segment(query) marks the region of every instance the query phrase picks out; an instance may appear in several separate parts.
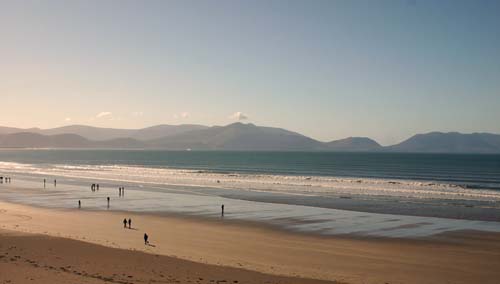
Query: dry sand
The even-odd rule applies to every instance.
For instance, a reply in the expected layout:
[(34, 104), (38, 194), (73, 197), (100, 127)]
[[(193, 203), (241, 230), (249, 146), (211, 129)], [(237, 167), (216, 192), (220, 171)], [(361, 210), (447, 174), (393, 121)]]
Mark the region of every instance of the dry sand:
[[(239, 281), (243, 283), (314, 283), (303, 279), (277, 278), (270, 275), (279, 275), (353, 283), (498, 283), (500, 276), (500, 234), (465, 232), (458, 232), (426, 240), (374, 239), (363, 239), (309, 236), (279, 231), (267, 228), (226, 222), (114, 212), (92, 212), (81, 210), (63, 210), (45, 209), (0, 202), (0, 229), (62, 238), (51, 238), (36, 236), (9, 236), (0, 233), (1, 244), (0, 255), (9, 252), (9, 256), (0, 259), (0, 282), (19, 279), (19, 284), (25, 275), (33, 275), (34, 283), (98, 283), (107, 279), (127, 282), (128, 274), (134, 277), (132, 283), (154, 282), (173, 283), (175, 279), (181, 283), (196, 283), (195, 275), (208, 281), (213, 280)], [(123, 229), (122, 219), (132, 217), (132, 229)], [(143, 242), (143, 232), (149, 233), (152, 246), (145, 246)], [(10, 245), (16, 247), (14, 256), (8, 250)], [(171, 256), (161, 257), (155, 262), (155, 255)], [(161, 274), (172, 279), (161, 280)], [(64, 277), (70, 277), (67, 281), (58, 281)], [(257, 271), (268, 275), (251, 272), (245, 270)], [(47, 253), (48, 248), (52, 248), (52, 253)], [(61, 239), (68, 238), (84, 242)]]
[(331, 282), (269, 275), (242, 269), (196, 263), (175, 258), (125, 250), (111, 248), (68, 239), (43, 236), (12, 233), (0, 231), (0, 283), (118, 283), (122, 284), (145, 283), (187, 283), (208, 284), (267, 283), (326, 284)]

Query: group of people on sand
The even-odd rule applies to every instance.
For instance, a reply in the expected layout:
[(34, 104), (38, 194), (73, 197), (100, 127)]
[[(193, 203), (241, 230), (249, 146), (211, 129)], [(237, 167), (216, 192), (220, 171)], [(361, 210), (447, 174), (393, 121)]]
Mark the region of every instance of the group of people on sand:
[(92, 184), (91, 186), (91, 190), (92, 192), (99, 191), (99, 184)]
[[(123, 221), (124, 228), (132, 229), (131, 228), (132, 222), (131, 218), (124, 218)], [(91, 186), (91, 190), (92, 192), (99, 191), (99, 184), (92, 184)], [(125, 187), (120, 186), (122, 187), (119, 187), (119, 195), (120, 197), (124, 197), (124, 195)], [(145, 245), (149, 245), (149, 237), (147, 233), (144, 233), (144, 241)], [(0, 182), (3, 182), (10, 183), (11, 180), (10, 177), (6, 178), (2, 177), (0, 177)], [(221, 206), (221, 217), (224, 217), (225, 211), (225, 206), (223, 203)], [(109, 209), (110, 203), (110, 197), (107, 197), (107, 206)], [(81, 209), (81, 204), (82, 206), (81, 200), (78, 200), (78, 208)], [(54, 187), (58, 186), (57, 185), (57, 182), (54, 178)], [(44, 188), (46, 184), (46, 179), (44, 179)]]
[[(127, 228), (127, 224), (128, 225), (128, 229), (131, 229), (132, 220), (129, 217), (128, 221), (127, 218), (124, 218), (123, 221), (124, 228)], [(144, 241), (145, 245), (149, 245), (149, 237), (147, 233), (144, 233)]]
[[(54, 185), (54, 187), (57, 187), (57, 181), (55, 178), (53, 183)], [(46, 188), (46, 184), (47, 180), (45, 179), (43, 179), (44, 188)]]
[(124, 196), (124, 193), (125, 187), (119, 187), (119, 196), (122, 197)]
[(0, 176), (0, 183), (5, 183), (3, 182), (7, 183), (11, 183), (11, 179), (10, 177), (6, 177)]
[(127, 224), (128, 224), (128, 228), (131, 229), (131, 225), (132, 221), (129, 217), (128, 221), (126, 217), (123, 221), (124, 227), (125, 228), (127, 228)]

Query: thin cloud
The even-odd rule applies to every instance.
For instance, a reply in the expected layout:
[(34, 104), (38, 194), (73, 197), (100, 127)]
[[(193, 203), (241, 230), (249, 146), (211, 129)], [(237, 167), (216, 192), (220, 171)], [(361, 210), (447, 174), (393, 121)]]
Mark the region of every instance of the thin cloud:
[(112, 116), (112, 112), (107, 112), (107, 111), (105, 112), (101, 112), (96, 115), (96, 118), (101, 118), (110, 117)]
[(173, 116), (174, 119), (178, 119), (180, 118), (185, 119), (190, 117), (190, 113), (188, 112), (181, 112), (183, 113), (175, 114)]
[(236, 112), (229, 116), (230, 119), (243, 120), (249, 119), (248, 118), (248, 116), (241, 112)]

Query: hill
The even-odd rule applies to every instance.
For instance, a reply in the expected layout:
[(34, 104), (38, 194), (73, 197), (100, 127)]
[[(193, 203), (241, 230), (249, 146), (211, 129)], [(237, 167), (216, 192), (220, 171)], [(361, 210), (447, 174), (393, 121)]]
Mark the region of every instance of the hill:
[(381, 145), (375, 141), (369, 138), (363, 137), (350, 137), (343, 139), (337, 140), (325, 143), (326, 149), (333, 151), (377, 151), (382, 149)]
[(195, 130), (172, 136), (150, 141), (149, 146), (156, 148), (175, 150), (183, 150), (187, 149), (198, 150), (221, 150), (244, 151), (284, 151), (315, 150), (323, 147), (322, 143), (300, 134), (279, 128), (257, 126), (252, 124), (235, 123), (225, 126), (215, 126), (207, 129)]
[(485, 133), (462, 134), (457, 132), (441, 133), (443, 132), (430, 132), (432, 133), (418, 134), (396, 145), (386, 147), (384, 150), (396, 152), (413, 152), (436, 153), (500, 153), (500, 135)]
[(104, 141), (92, 141), (78, 135), (73, 134), (44, 135), (36, 133), (21, 132), (19, 133), (0, 135), (0, 147), (3, 148), (107, 148), (111, 149), (128, 148), (141, 148), (145, 147), (145, 143), (129, 138), (121, 138)]
[(140, 129), (125, 129), (103, 128), (80, 125), (73, 125), (49, 129), (23, 129), (8, 127), (0, 127), (0, 147), (7, 148), (136, 148), (174, 150), (187, 150), (258, 151), (328, 151), (351, 152), (368, 151), (434, 153), (500, 153), (500, 135), (487, 133), (480, 133), (464, 134), (456, 132), (434, 132), (423, 134), (417, 134), (398, 144), (384, 147), (368, 137), (353, 137), (327, 142), (318, 141), (298, 133), (280, 128), (257, 126), (253, 124), (234, 123), (224, 126), (216, 126), (210, 127), (199, 125), (161, 125)]
[[(49, 129), (38, 129), (30, 132), (46, 135), (71, 134), (75, 134), (90, 140), (101, 140), (101, 141), (120, 138), (132, 138), (144, 141), (178, 134), (189, 131), (207, 128), (206, 126), (186, 124), (184, 125), (160, 125), (139, 129), (125, 129), (103, 128), (81, 125), (73, 125)], [(10, 133), (14, 133), (15, 129), (10, 131)]]

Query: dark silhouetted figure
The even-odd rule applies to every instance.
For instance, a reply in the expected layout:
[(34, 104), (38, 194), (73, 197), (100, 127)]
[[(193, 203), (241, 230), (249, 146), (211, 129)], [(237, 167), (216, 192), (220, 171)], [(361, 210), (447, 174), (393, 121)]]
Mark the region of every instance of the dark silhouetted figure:
[(127, 226), (127, 221), (126, 217), (123, 221), (124, 227), (125, 229)]
[(221, 207), (221, 216), (224, 216), (224, 204), (222, 204)]
[(131, 229), (131, 224), (132, 222), (130, 218), (129, 217), (128, 222), (129, 229)]
[(45, 189), (46, 187), (46, 179), (43, 180), (44, 186)]
[(121, 187), (119, 187), (119, 195), (121, 198)]
[(78, 200), (78, 208), (81, 208), (81, 202), (82, 201)]
[(107, 197), (107, 206), (109, 209), (110, 201), (110, 197)]
[(96, 190), (99, 191), (99, 184), (96, 185)]
[(122, 187), (122, 196), (123, 198), (124, 194), (125, 187)]
[(145, 232), (144, 237), (144, 239), (145, 245), (149, 244), (149, 243), (148, 239), (149, 237)]
[(54, 179), (54, 187), (58, 186), (57, 185), (57, 181), (58, 180)]

